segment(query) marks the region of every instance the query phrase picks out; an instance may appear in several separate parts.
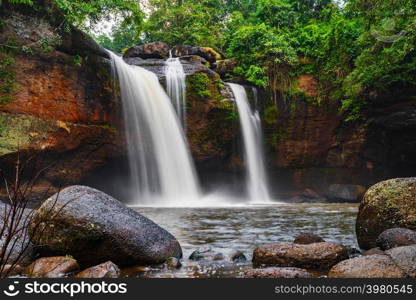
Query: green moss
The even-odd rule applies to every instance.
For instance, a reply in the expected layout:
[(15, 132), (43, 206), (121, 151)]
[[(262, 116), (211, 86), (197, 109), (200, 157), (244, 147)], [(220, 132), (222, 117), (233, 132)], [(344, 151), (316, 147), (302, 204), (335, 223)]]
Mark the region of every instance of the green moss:
[(0, 156), (3, 155), (14, 152), (24, 147), (32, 142), (45, 138), (56, 126), (47, 121), (26, 115), (13, 115), (4, 113), (0, 113)]
[(267, 124), (272, 125), (277, 123), (278, 109), (275, 105), (267, 107), (266, 107), (264, 111), (264, 120), (266, 123)]
[(0, 46), (0, 105), (3, 105), (13, 99), (13, 94), (16, 90), (18, 85), (17, 86), (16, 80), (15, 59), (14, 57), (16, 50), (14, 41), (8, 39), (4, 44)]
[(211, 81), (206, 73), (196, 73), (187, 77), (187, 95), (190, 96), (206, 98), (211, 97), (212, 94), (210, 89), (210, 85)]

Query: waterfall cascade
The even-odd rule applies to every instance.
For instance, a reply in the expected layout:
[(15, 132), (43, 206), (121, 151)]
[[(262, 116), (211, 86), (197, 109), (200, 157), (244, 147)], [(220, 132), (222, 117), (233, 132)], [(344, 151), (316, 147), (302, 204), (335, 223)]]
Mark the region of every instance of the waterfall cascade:
[(184, 130), (186, 127), (186, 76), (182, 65), (179, 58), (173, 58), (170, 52), (170, 58), (166, 62), (165, 72), (167, 92), (174, 106), (177, 113), (179, 119), (182, 123)]
[(178, 202), (182, 203), (194, 200), (199, 197), (199, 187), (192, 159), (189, 152), (187, 143), (177, 116), (167, 95), (160, 84), (156, 75), (140, 67), (128, 65), (120, 57), (110, 52), (114, 70), (119, 79), (123, 106), (124, 119), (127, 135), (129, 164), (130, 168), (132, 184), (135, 200), (133, 205), (177, 205)]
[[(259, 203), (269, 203), (271, 200), (268, 188), (264, 162), (264, 156), (262, 144), (262, 135), (261, 122), (258, 110), (257, 109), (253, 110), (250, 107), (247, 95), (244, 87), (238, 84), (228, 83), (234, 95), (239, 115), (241, 129), (243, 137), (245, 160), (247, 171), (247, 185), (250, 202), (254, 204)], [(257, 90), (254, 94), (256, 99)]]

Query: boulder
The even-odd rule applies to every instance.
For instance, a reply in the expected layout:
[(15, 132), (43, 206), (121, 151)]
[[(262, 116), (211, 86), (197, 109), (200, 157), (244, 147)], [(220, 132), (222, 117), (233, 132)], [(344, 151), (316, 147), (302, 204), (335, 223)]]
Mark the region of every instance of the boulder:
[(313, 233), (309, 232), (303, 232), (301, 233), (295, 237), (294, 243), (297, 244), (310, 244), (314, 243), (325, 242), (325, 240), (321, 237)]
[(237, 61), (234, 59), (227, 59), (223, 60), (218, 60), (216, 61), (214, 71), (215, 71), (220, 75), (223, 77), (228, 74), (229, 75), (234, 73), (234, 69), (237, 65)]
[(384, 231), (379, 235), (376, 241), (378, 247), (383, 250), (387, 250), (395, 247), (411, 245), (416, 244), (416, 231), (404, 228), (392, 228)]
[(120, 270), (117, 265), (116, 265), (110, 261), (109, 261), (99, 265), (88, 268), (79, 273), (74, 276), (76, 278), (118, 278), (120, 275)]
[(402, 271), (408, 277), (416, 278), (416, 244), (411, 246), (404, 246), (391, 249), (385, 252), (394, 262)]
[(399, 178), (380, 182), (373, 186), (365, 193), (364, 198), (359, 208), (356, 223), (356, 233), (359, 246), (364, 249), (368, 249), (376, 247), (376, 239), (384, 230), (397, 227), (406, 228), (416, 231), (416, 178)]
[(171, 52), (174, 57), (179, 57), (193, 55), (199, 56), (203, 58), (212, 64), (214, 64), (217, 60), (221, 60), (222, 59), (222, 55), (211, 48), (207, 47), (200, 47), (185, 45), (180, 45), (172, 48)]
[(350, 184), (331, 184), (328, 188), (325, 194), (327, 198), (328, 198), (330, 202), (360, 202), (366, 190), (365, 186)]
[(388, 255), (383, 255), (375, 254), (373, 255), (363, 256), (345, 260), (339, 263), (332, 268), (329, 272), (328, 277), (331, 278), (401, 278), (405, 276), (403, 272), (396, 264)]
[(79, 266), (76, 260), (70, 257), (64, 256), (59, 256), (55, 257), (45, 257), (38, 259), (26, 268), (23, 273), (25, 276), (33, 278), (56, 278), (63, 277), (71, 273), (75, 272), (79, 270)]
[(237, 263), (242, 262), (248, 261), (247, 260), (247, 259), (243, 252), (238, 250), (237, 250), (233, 252), (229, 255), (230, 260)]
[[(147, 218), (127, 207), (107, 194), (92, 188), (84, 186), (69, 186), (53, 196), (43, 203), (34, 216), (29, 233), (33, 242), (38, 246), (39, 252), (45, 256), (50, 255), (61, 255), (69, 253), (75, 257), (81, 265), (90, 266), (110, 260), (120, 266), (146, 264), (155, 264), (162, 263), (170, 257), (182, 257), (182, 251), (178, 241), (168, 232)], [(44, 228), (42, 235), (33, 235), (32, 225), (37, 222), (43, 222)]]
[(153, 43), (149, 43), (136, 46), (130, 48), (124, 53), (123, 57), (124, 59), (132, 57), (138, 57), (144, 59), (154, 58), (159, 59), (163, 59), (169, 57), (169, 47), (166, 43), (162, 42), (151, 42)]
[(304, 269), (291, 267), (270, 267), (266, 268), (256, 269), (254, 268), (245, 270), (243, 276), (245, 278), (312, 278), (312, 275)]
[(334, 265), (348, 257), (347, 249), (343, 246), (337, 243), (323, 242), (305, 245), (288, 243), (267, 244), (259, 246), (254, 250), (253, 257), (253, 263), (263, 265), (290, 266), (312, 269), (329, 269)]
[(21, 275), (21, 274), (24, 270), (23, 266), (17, 265), (5, 264), (2, 271), (0, 274), (0, 275), (2, 278), (12, 276)]

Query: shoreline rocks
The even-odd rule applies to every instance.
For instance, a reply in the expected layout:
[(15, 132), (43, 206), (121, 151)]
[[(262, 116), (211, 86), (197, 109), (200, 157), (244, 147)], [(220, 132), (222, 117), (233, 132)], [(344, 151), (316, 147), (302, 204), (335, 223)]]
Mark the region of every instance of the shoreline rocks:
[(23, 272), (24, 275), (31, 278), (57, 278), (64, 277), (69, 274), (75, 272), (79, 270), (79, 266), (76, 260), (70, 257), (66, 256), (58, 256), (54, 257), (43, 257), (38, 259), (26, 268)]
[(110, 196), (95, 189), (83, 186), (71, 186), (45, 201), (35, 214), (31, 226), (37, 222), (43, 222), (43, 231), (42, 235), (36, 235), (33, 230), (29, 230), (31, 240), (37, 245), (37, 249), (43, 256), (71, 254), (81, 265), (90, 266), (110, 260), (120, 266), (147, 264), (157, 264), (165, 262), (169, 257), (182, 258), (182, 251), (178, 241), (168, 232), (147, 218), (129, 208)]
[(88, 268), (75, 275), (74, 278), (119, 278), (120, 276), (120, 270), (117, 265), (116, 265), (110, 261)]
[(253, 263), (257, 265), (272, 265), (286, 267), (297, 267), (311, 269), (329, 269), (334, 265), (343, 260), (348, 258), (347, 248), (337, 243), (323, 242), (304, 245), (288, 243), (267, 244), (259, 246), (254, 250), (253, 257)]
[(294, 241), (293, 242), (293, 243), (298, 244), (305, 244), (303, 245), (309, 244), (323, 242), (325, 242), (325, 240), (321, 237), (313, 233), (309, 232), (302, 232), (296, 236)]

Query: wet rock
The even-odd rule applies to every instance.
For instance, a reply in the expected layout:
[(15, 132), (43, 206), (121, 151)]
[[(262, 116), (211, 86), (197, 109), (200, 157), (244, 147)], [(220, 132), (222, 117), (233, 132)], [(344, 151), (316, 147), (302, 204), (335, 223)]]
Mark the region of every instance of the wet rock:
[(390, 257), (386, 255), (381, 255), (375, 254), (373, 255), (363, 256), (346, 260), (339, 263), (332, 268), (329, 272), (328, 277), (331, 278), (401, 278), (405, 276), (405, 275), (402, 271)]
[(259, 246), (254, 250), (253, 257), (253, 263), (263, 265), (290, 266), (312, 269), (329, 269), (334, 265), (348, 257), (347, 249), (343, 246), (337, 243), (322, 242), (320, 243), (316, 243), (305, 245), (288, 243), (268, 244)]
[(234, 72), (234, 68), (235, 68), (237, 64), (236, 60), (232, 59), (226, 59), (224, 60), (217, 60), (215, 64), (214, 70), (220, 75), (223, 77), (224, 76), (227, 74), (233, 74)]
[(313, 276), (306, 270), (300, 268), (290, 267), (268, 267), (270, 268), (254, 269), (249, 269), (244, 271), (243, 277), (246, 278), (312, 278)]
[(238, 250), (233, 252), (232, 252), (229, 257), (230, 257), (230, 260), (237, 263), (242, 262), (248, 261), (247, 260), (247, 259), (243, 252)]
[(166, 262), (166, 265), (168, 269), (177, 269), (181, 267), (182, 265), (179, 259), (174, 257), (170, 257)]
[(149, 43), (136, 46), (130, 48), (124, 53), (123, 58), (138, 57), (144, 59), (154, 58), (159, 59), (163, 59), (169, 57), (169, 47), (166, 43), (160, 42), (151, 42), (153, 43)]
[(64, 256), (59, 256), (55, 257), (45, 257), (38, 259), (26, 268), (23, 273), (25, 276), (33, 278), (56, 278), (63, 277), (71, 273), (75, 272), (79, 270), (79, 266), (76, 260), (70, 257)]
[(366, 251), (362, 253), (363, 256), (374, 255), (374, 254), (385, 255), (384, 251), (377, 247), (378, 248), (373, 248)]
[(361, 251), (358, 249), (354, 247), (348, 246), (346, 246), (347, 251), (349, 259), (350, 258), (352, 258), (357, 257), (361, 255)]
[(221, 253), (219, 253), (213, 252), (211, 248), (209, 247), (201, 247), (193, 252), (188, 259), (197, 261), (202, 260), (220, 261), (225, 259), (225, 256)]
[(379, 235), (376, 241), (378, 247), (383, 250), (387, 250), (395, 247), (404, 246), (416, 244), (416, 231), (404, 228), (392, 228), (384, 231)]
[(356, 229), (357, 239), (360, 247), (364, 249), (368, 249), (376, 247), (376, 239), (384, 230), (397, 227), (416, 230), (416, 195), (416, 178), (399, 178), (380, 182), (373, 186), (367, 191), (359, 208), (356, 223)]
[(109, 261), (93, 267), (91, 267), (86, 269), (74, 276), (76, 278), (118, 278), (120, 275), (120, 270), (117, 265), (116, 265), (110, 261)]
[(408, 277), (416, 278), (416, 244), (411, 246), (404, 246), (391, 249), (385, 252), (394, 262), (406, 275)]
[(328, 199), (332, 202), (360, 202), (362, 198), (362, 197), (366, 191), (365, 187), (360, 185), (346, 184), (331, 184), (328, 188), (325, 194)]
[(303, 232), (301, 233), (295, 237), (294, 243), (299, 244), (310, 244), (314, 243), (325, 242), (325, 240), (321, 237), (320, 236), (310, 232)]
[(32, 230), (29, 231), (32, 240), (38, 247), (40, 253), (44, 255), (61, 255), (65, 253), (70, 253), (83, 265), (89, 266), (110, 260), (120, 266), (163, 263), (170, 257), (180, 258), (182, 254), (181, 248), (177, 240), (168, 232), (147, 218), (127, 207), (107, 194), (85, 186), (69, 186), (43, 203), (34, 216), (33, 224), (43, 220), (48, 220), (48, 225), (40, 236), (34, 236)]

